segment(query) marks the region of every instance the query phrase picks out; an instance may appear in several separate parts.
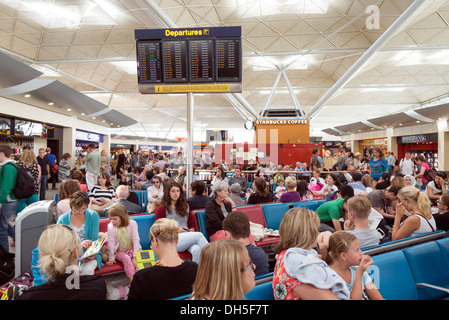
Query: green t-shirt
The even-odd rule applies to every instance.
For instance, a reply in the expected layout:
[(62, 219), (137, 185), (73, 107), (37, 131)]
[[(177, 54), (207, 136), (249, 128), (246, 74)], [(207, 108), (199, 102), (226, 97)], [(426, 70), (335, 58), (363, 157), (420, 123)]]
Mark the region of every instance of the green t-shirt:
[(99, 151), (97, 150), (93, 150), (93, 151), (86, 155), (84, 159), (83, 160), (86, 164), (85, 170), (88, 172), (99, 175), (98, 174), (100, 173), (101, 161), (101, 155)]
[(344, 212), (343, 211), (343, 204), (344, 200), (343, 198), (339, 198), (337, 199), (332, 201), (328, 201), (322, 204), (318, 207), (316, 211), (318, 215), (320, 218), (321, 222), (330, 222), (333, 220), (339, 220), (342, 216)]

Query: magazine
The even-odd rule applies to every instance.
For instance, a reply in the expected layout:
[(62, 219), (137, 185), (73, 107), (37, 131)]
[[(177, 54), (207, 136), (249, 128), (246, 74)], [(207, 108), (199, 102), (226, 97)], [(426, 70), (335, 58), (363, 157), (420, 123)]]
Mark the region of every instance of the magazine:
[(106, 237), (104, 236), (100, 238), (92, 243), (86, 250), (82, 257), (79, 258), (79, 260), (83, 260), (92, 256), (94, 256), (99, 253), (101, 249), (106, 241)]

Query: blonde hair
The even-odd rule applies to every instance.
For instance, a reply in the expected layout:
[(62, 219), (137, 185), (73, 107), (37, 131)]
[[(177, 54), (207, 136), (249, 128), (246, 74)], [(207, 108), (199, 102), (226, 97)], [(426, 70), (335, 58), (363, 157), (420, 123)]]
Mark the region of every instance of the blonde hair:
[(361, 181), (364, 186), (367, 187), (374, 189), (373, 180), (371, 176), (372, 175), (366, 174), (362, 177)]
[(285, 184), (288, 189), (292, 189), (296, 188), (297, 182), (295, 177), (289, 176), (285, 179)]
[(309, 249), (315, 242), (319, 234), (318, 228), (320, 223), (320, 220), (316, 212), (310, 210), (305, 208), (298, 207), (287, 210), (281, 222), (279, 229), (280, 240), (276, 248), (276, 253), (280, 253), (285, 250), (295, 247), (306, 249)]
[(78, 257), (73, 255), (74, 251), (77, 250), (81, 253), (81, 246), (79, 237), (68, 225), (56, 224), (47, 228), (41, 235), (38, 243), (39, 259), (39, 267), (48, 275), (49, 279), (55, 279), (60, 274), (66, 272), (67, 268), (73, 265), (77, 267)]
[(416, 206), (420, 212), (426, 219), (430, 219), (432, 217), (431, 212), (430, 200), (429, 199), (425, 192), (423, 192), (414, 187), (405, 187), (400, 189), (397, 196), (399, 197), (401, 201), (405, 199), (408, 199), (416, 203)]
[(154, 222), (150, 230), (150, 242), (154, 238), (158, 238), (158, 241), (167, 242), (178, 242), (178, 236), (179, 226), (176, 220), (165, 218), (160, 218)]
[(368, 198), (361, 196), (356, 196), (358, 197), (353, 197), (347, 200), (348, 208), (349, 211), (354, 211), (355, 216), (360, 219), (368, 219), (369, 214), (370, 216), (372, 206), (370, 201)]
[(329, 237), (328, 248), (323, 254), (323, 258), (328, 265), (331, 265), (334, 260), (336, 260), (340, 253), (347, 252), (352, 244), (357, 238), (356, 236), (348, 232), (344, 231), (336, 231)]
[(193, 285), (193, 293), (189, 299), (200, 300), (241, 300), (244, 295), (243, 287), (244, 283), (245, 260), (249, 260), (248, 252), (244, 244), (236, 240), (230, 239), (221, 239), (210, 243), (203, 247), (200, 257), (196, 279)]
[(35, 155), (33, 151), (29, 150), (23, 150), (23, 152), (20, 158), (20, 159), (28, 168), (31, 164), (36, 163), (37, 163), (37, 160)]

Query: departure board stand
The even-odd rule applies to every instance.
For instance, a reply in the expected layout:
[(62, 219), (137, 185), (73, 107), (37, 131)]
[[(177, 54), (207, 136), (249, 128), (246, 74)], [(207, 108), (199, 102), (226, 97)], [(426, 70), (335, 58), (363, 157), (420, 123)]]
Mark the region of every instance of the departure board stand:
[(137, 61), (137, 67), (138, 89), (141, 94), (156, 94), (187, 93), (187, 135), (186, 156), (187, 160), (186, 171), (186, 191), (189, 198), (193, 167), (194, 109), (194, 93), (242, 93), (242, 48), (241, 27), (237, 26), (227, 27), (177, 28), (173, 29), (149, 29), (135, 30)]
[(191, 93), (187, 93), (187, 130), (186, 153), (186, 175), (185, 179), (186, 191), (186, 198), (189, 198), (191, 196), (191, 192), (190, 185), (193, 180), (193, 150), (194, 128), (194, 93), (189, 92)]

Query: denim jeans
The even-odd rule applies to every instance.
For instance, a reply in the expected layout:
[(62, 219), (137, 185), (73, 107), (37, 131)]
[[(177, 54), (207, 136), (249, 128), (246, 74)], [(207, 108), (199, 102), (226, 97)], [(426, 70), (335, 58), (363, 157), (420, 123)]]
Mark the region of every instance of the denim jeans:
[(45, 200), (46, 195), (47, 179), (47, 175), (42, 175), (39, 183), (40, 187), (40, 191), (39, 198), (40, 201)]
[(10, 227), (9, 226), (9, 222), (14, 218), (17, 207), (19, 205), (19, 201), (13, 201), (9, 202), (3, 203), (1, 204), (0, 219), (0, 244), (8, 253), (9, 251), (9, 246), (8, 235)]
[(200, 254), (202, 249), (208, 242), (207, 240), (201, 232), (182, 232), (178, 234), (178, 240), (177, 251), (182, 252), (187, 251), (191, 253), (192, 257), (192, 261), (199, 263)]

